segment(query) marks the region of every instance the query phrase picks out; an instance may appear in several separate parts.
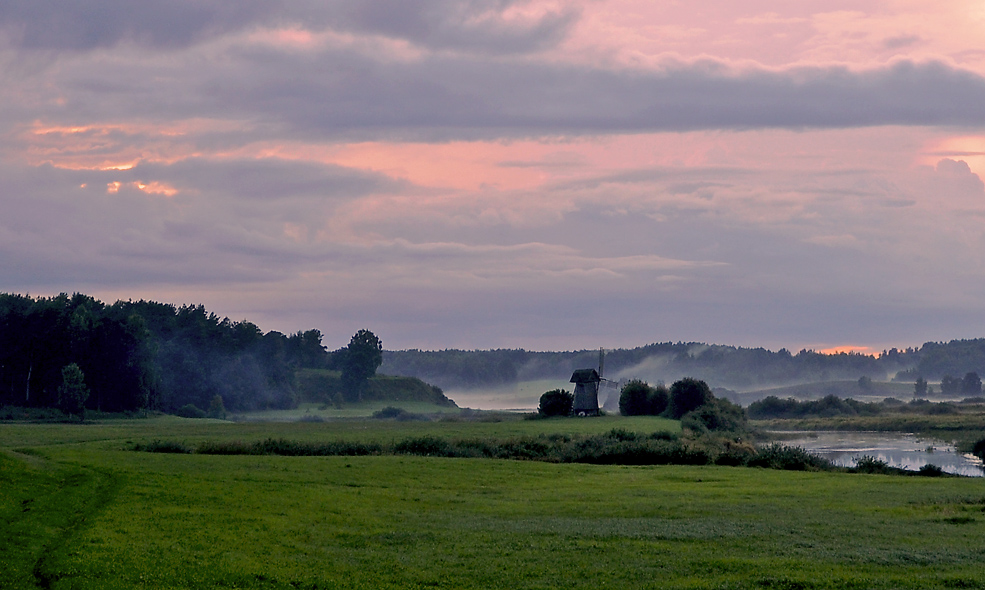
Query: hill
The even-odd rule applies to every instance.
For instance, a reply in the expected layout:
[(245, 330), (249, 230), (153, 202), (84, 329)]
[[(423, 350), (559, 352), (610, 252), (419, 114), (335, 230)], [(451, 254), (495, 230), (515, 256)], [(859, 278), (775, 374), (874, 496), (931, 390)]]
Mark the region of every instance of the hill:
[[(378, 375), (369, 379), (362, 396), (363, 401), (405, 401), (426, 402), (443, 406), (456, 407), (455, 402), (445, 396), (440, 388), (430, 385), (415, 377), (407, 377)], [(297, 391), (302, 401), (327, 404), (341, 404), (343, 399), (343, 385), (340, 372), (322, 369), (300, 369), (297, 374)]]
[[(947, 376), (960, 378), (970, 372), (985, 376), (985, 339), (925, 343), (920, 348), (891, 349), (876, 355), (853, 353), (826, 354), (808, 349), (794, 354), (784, 349), (778, 351), (703, 343), (657, 343), (635, 348), (605, 351), (605, 377), (616, 381), (637, 378), (649, 381), (669, 383), (687, 376), (704, 380), (711, 385), (743, 393), (808, 383), (854, 382), (863, 377), (879, 382), (913, 383), (919, 376), (928, 381), (938, 381)], [(388, 374), (418, 377), (446, 389), (493, 389), (533, 380), (566, 381), (575, 369), (598, 366), (598, 351), (538, 352), (519, 349), (496, 350), (384, 351), (381, 371)]]

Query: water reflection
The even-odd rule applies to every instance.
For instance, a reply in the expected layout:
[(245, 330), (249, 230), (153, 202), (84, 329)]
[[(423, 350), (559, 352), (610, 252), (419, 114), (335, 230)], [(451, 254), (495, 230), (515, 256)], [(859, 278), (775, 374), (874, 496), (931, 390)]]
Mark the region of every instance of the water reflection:
[(953, 446), (945, 442), (904, 433), (874, 432), (813, 431), (809, 432), (777, 432), (784, 444), (791, 446), (800, 446), (825, 458), (840, 466), (855, 466), (855, 458), (867, 455), (893, 466), (915, 471), (927, 464), (936, 465), (946, 472), (968, 476), (982, 477), (985, 473), (982, 461), (973, 455), (958, 453)]

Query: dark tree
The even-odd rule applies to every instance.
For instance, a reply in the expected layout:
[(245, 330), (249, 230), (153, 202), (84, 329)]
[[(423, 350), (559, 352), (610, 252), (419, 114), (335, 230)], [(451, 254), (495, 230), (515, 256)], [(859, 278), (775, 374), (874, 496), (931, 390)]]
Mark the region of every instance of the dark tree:
[(538, 410), (540, 414), (546, 417), (570, 415), (573, 403), (573, 395), (565, 390), (561, 389), (556, 389), (544, 393), (540, 398)]
[(341, 376), (346, 401), (359, 401), (362, 392), (369, 378), (375, 375), (377, 369), (382, 362), (382, 344), (379, 338), (369, 330), (359, 330), (351, 339), (346, 351)]
[(222, 397), (217, 394), (212, 398), (207, 413), (208, 418), (221, 419), (226, 419), (226, 411)]
[(60, 408), (68, 414), (79, 414), (81, 420), (85, 419), (85, 403), (89, 396), (89, 390), (85, 383), (84, 374), (77, 364), (72, 363), (62, 368), (62, 382), (58, 389), (58, 400)]
[(926, 380), (921, 377), (917, 377), (914, 386), (914, 398), (923, 398), (927, 395), (928, 391), (928, 385)]
[(654, 387), (650, 387), (650, 389), (647, 400), (648, 410), (648, 414), (656, 416), (663, 414), (666, 410), (669, 403), (669, 392), (666, 386), (661, 383)]
[(321, 331), (315, 329), (303, 332), (299, 331), (287, 338), (287, 354), (293, 364), (303, 368), (322, 368), (328, 363), (328, 354), (325, 347), (321, 345), (322, 337)]
[(679, 419), (689, 412), (713, 400), (714, 396), (708, 386), (704, 381), (691, 378), (684, 378), (672, 384), (670, 391), (670, 397), (666, 413), (669, 418)]
[(944, 375), (941, 380), (941, 392), (946, 395), (959, 393), (962, 385), (962, 380), (948, 375)]
[(979, 376), (976, 372), (968, 372), (961, 381), (961, 391), (963, 394), (978, 395), (982, 393), (982, 382)]
[(622, 387), (619, 400), (619, 410), (622, 415), (627, 416), (643, 415), (649, 413), (649, 399), (651, 388), (647, 383), (641, 380), (631, 380)]

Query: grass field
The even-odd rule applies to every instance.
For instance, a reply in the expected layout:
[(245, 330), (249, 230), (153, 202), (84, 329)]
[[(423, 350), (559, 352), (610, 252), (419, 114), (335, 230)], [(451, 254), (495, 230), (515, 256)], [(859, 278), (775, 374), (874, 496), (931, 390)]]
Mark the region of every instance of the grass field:
[(429, 414), (445, 414), (452, 415), (461, 413), (461, 408), (450, 406), (443, 406), (428, 402), (418, 401), (363, 401), (346, 403), (340, 407), (322, 403), (301, 403), (296, 408), (281, 410), (268, 410), (244, 413), (230, 413), (229, 417), (236, 420), (255, 421), (293, 421), (316, 418), (328, 419), (341, 418), (359, 418), (370, 417), (375, 412), (389, 406), (398, 407), (412, 413)]
[(314, 457), (174, 455), (133, 452), (132, 444), (162, 438), (182, 440), (257, 440), (261, 438), (387, 440), (417, 435), (502, 437), (559, 432), (604, 432), (614, 427), (643, 432), (677, 427), (661, 419), (605, 417), (600, 419), (481, 422), (395, 422), (343, 420), (320, 423), (230, 423), (168, 418), (84, 425), (0, 424), (0, 588), (985, 588), (985, 483), (979, 479), (946, 479), (794, 472), (724, 467), (624, 467), (400, 456)]

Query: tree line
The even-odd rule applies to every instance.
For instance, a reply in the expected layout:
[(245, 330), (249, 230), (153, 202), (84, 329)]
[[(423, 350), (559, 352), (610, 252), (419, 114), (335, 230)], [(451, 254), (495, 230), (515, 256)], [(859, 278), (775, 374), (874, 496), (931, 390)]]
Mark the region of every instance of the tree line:
[(356, 398), (364, 381), (374, 374), (381, 361), (382, 345), (373, 333), (362, 329), (350, 342), (350, 346), (329, 353), (322, 344), (322, 334), (316, 329), (286, 335), (276, 331), (264, 332), (247, 320), (236, 322), (207, 311), (202, 305), (177, 305), (147, 301), (118, 301), (110, 306), (86, 294), (43, 297), (0, 293), (0, 405), (40, 408), (85, 409), (107, 412), (130, 412), (144, 408), (172, 412), (187, 406), (204, 409), (214, 405), (217, 397), (231, 412), (294, 407), (298, 402), (295, 374), (298, 368), (339, 369)]
[[(925, 343), (919, 348), (891, 349), (872, 355), (848, 352), (828, 354), (806, 349), (793, 353), (785, 349), (778, 351), (690, 342), (656, 343), (634, 348), (606, 351), (606, 374), (633, 376), (670, 381), (689, 376), (720, 386), (738, 389), (777, 386), (796, 383), (841, 380), (857, 380), (861, 375), (880, 382), (888, 378), (912, 383), (918, 378), (937, 381), (948, 375), (957, 376), (973, 372), (985, 375), (985, 339)], [(528, 380), (566, 378), (575, 369), (597, 366), (598, 350), (538, 352), (519, 349), (414, 351), (384, 351), (381, 370), (388, 374), (418, 377), (446, 389), (496, 387)]]

